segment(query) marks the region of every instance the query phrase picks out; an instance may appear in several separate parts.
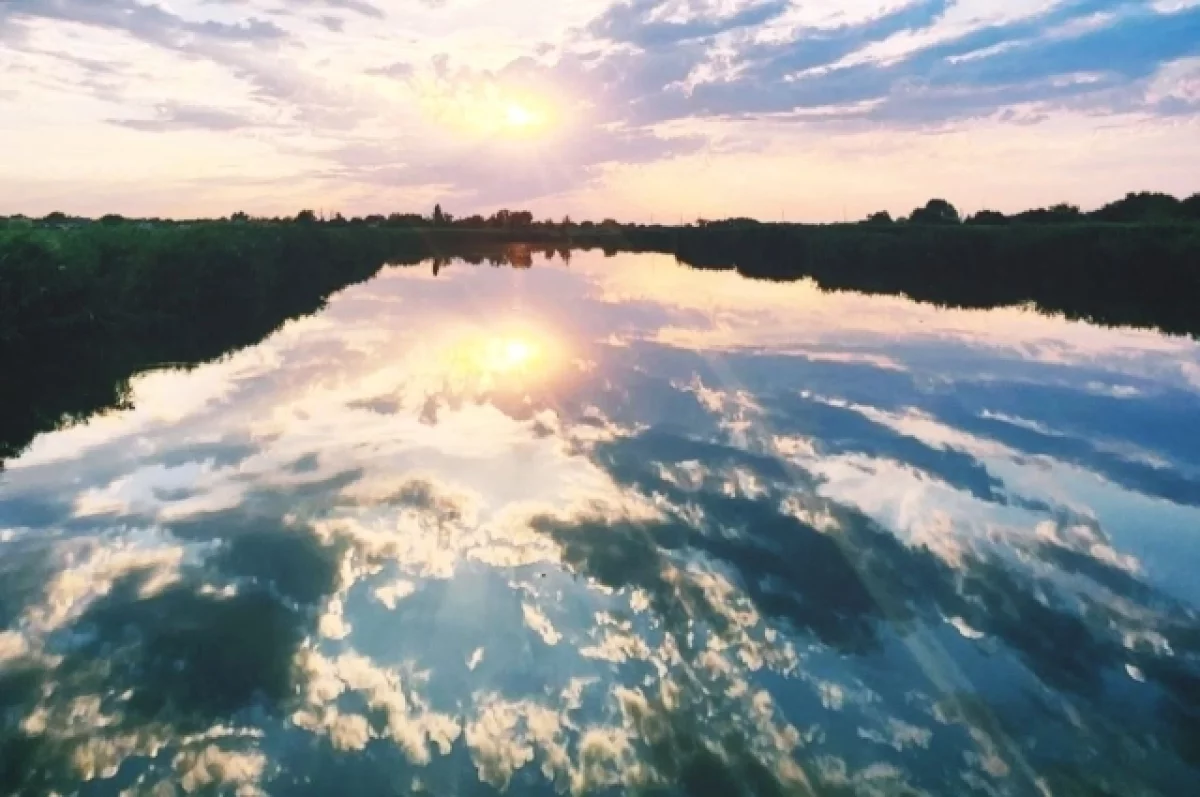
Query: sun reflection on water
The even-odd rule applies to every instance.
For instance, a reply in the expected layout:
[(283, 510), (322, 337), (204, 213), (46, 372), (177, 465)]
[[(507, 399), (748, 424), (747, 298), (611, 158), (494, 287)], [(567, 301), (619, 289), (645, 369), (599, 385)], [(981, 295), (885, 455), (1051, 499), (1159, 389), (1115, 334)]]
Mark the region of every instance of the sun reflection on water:
[(526, 322), (518, 328), (495, 331), (475, 329), (451, 335), (449, 343), (433, 358), (441, 361), (446, 374), (453, 383), (485, 390), (502, 389), (526, 389), (552, 378), (563, 359), (565, 345), (559, 336), (548, 330), (534, 327)]

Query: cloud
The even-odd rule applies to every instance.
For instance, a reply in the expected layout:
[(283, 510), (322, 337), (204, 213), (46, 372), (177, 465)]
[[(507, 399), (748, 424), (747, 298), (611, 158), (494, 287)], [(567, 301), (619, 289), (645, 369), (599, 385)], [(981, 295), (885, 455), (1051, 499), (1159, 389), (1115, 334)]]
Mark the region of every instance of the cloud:
[(573, 158), (558, 158), (534, 151), (503, 155), (487, 144), (460, 147), (449, 153), (441, 153), (415, 161), (402, 146), (381, 145), (377, 142), (351, 143), (326, 154), (330, 169), (325, 173), (326, 179), (350, 182), (365, 186), (440, 186), (442, 191), (453, 194), (454, 201), (484, 208), (509, 206), (570, 191), (585, 190), (602, 176), (604, 165), (649, 163), (660, 159), (700, 151), (704, 140), (695, 136), (661, 137), (646, 130), (596, 129), (564, 137), (553, 149), (577, 153)]
[[(382, 667), (359, 653), (348, 652), (331, 659), (314, 650), (307, 648), (298, 651), (295, 663), (303, 705), (290, 717), (293, 724), (310, 732), (328, 736), (335, 749), (342, 751), (361, 751), (372, 738), (389, 738), (412, 764), (427, 764), (435, 750), (445, 757), (461, 733), (461, 727), (456, 718), (429, 710), (423, 698), (410, 686), (406, 687), (401, 674), (394, 669)], [(351, 696), (359, 698), (370, 713), (370, 718), (344, 712), (337, 707)]]
[(657, 0), (634, 0), (614, 5), (589, 25), (589, 32), (595, 36), (631, 44), (646, 49), (669, 46), (688, 40), (711, 38), (719, 34), (764, 24), (780, 16), (788, 7), (788, 3), (777, 0), (736, 4), (732, 13), (721, 14), (723, 3), (705, 3), (683, 4), (683, 14), (661, 13), (676, 4)]
[(349, 11), (371, 19), (379, 20), (385, 18), (385, 12), (378, 6), (365, 0), (302, 0), (302, 4), (319, 5), (332, 9)]
[[(377, 5), (366, 0), (293, 0), (286, 6), (277, 6), (263, 5), (255, 0), (202, 0), (203, 5), (211, 6), (250, 7), (260, 11), (280, 17), (292, 16), (297, 9), (311, 8), (319, 10), (344, 11), (374, 20), (383, 20), (386, 16), (385, 11)], [(331, 27), (330, 22), (340, 22), (342, 18), (327, 14), (319, 14), (316, 19), (323, 25), (336, 32), (341, 32), (341, 26)]]
[[(180, 59), (177, 63), (181, 68), (197, 60), (209, 63), (251, 88), (249, 99), (273, 107), (276, 115), (298, 124), (318, 122), (331, 128), (348, 123), (358, 113), (341, 97), (283, 53), (295, 54), (303, 45), (290, 30), (252, 15), (235, 23), (217, 19), (189, 19), (167, 10), (165, 6), (144, 4), (135, 0), (106, 0), (96, 3), (65, 0), (43, 3), (21, 1), (0, 8), (0, 23), (7, 19), (16, 22), (15, 30), (44, 32), (65, 23), (86, 25), (129, 37)], [(174, 100), (158, 104), (153, 110), (162, 117), (155, 120), (118, 119), (123, 126), (145, 131), (172, 131), (190, 127), (220, 133), (244, 126), (243, 112)], [(112, 85), (102, 84), (103, 96), (114, 96)], [(92, 59), (83, 65), (93, 68), (103, 62)]]
[[(382, 19), (387, 15), (379, 6), (365, 0), (291, 0), (289, 6), (294, 7), (319, 7), (327, 9), (353, 12), (372, 19)], [(241, 7), (252, 6), (257, 8), (260, 4), (255, 0), (202, 0), (202, 5), (215, 6), (236, 6)], [(284, 7), (267, 7), (267, 12), (283, 16), (292, 12), (292, 8)]]
[(158, 5), (150, 5), (134, 0), (50, 0), (13, 0), (0, 8), (0, 22), (13, 21), (24, 24), (38, 20), (77, 23), (123, 32), (148, 43), (173, 49), (186, 50), (193, 42), (205, 40), (212, 41), (259, 43), (281, 39), (286, 35), (283, 29), (272, 22), (251, 18), (238, 23), (229, 23), (213, 20), (195, 21), (187, 20)]
[(1146, 101), (1164, 113), (1183, 113), (1194, 112), (1200, 104), (1200, 57), (1187, 57), (1165, 64), (1159, 70), (1150, 80), (1146, 90)]
[(344, 30), (344, 20), (334, 16), (323, 16), (319, 18), (320, 23), (327, 29), (332, 32), (339, 33)]
[(367, 74), (393, 78), (402, 80), (406, 80), (413, 76), (416, 72), (416, 68), (413, 64), (405, 62), (395, 62), (385, 66), (372, 68), (367, 70)]
[(562, 634), (555, 629), (550, 619), (537, 607), (529, 603), (525, 603), (521, 608), (526, 626), (536, 633), (547, 646), (555, 646), (562, 638)]
[[(690, 50), (617, 49), (599, 72), (627, 75), (621, 89), (638, 121), (647, 123), (709, 115), (751, 116), (876, 101), (866, 113), (824, 114), (826, 124), (858, 118), (867, 121), (927, 125), (991, 115), (1024, 104), (1116, 110), (1127, 104), (1136, 105), (1137, 84), (1169, 61), (1194, 53), (1200, 29), (1200, 14), (1186, 10), (1174, 15), (1129, 10), (1124, 3), (1100, 0), (1078, 3), (1024, 3), (1013, 6), (982, 2), (906, 4), (860, 23), (831, 29), (795, 29), (785, 41), (757, 42), (750, 35), (722, 37), (724, 31), (696, 28), (708, 46)], [(641, 47), (661, 29), (640, 6), (619, 6), (609, 13), (622, 22), (603, 21), (591, 30), (615, 42)], [(666, 81), (661, 70), (669, 58), (677, 59), (673, 77)], [(656, 102), (664, 84), (678, 86)]]
[(373, 593), (376, 599), (390, 610), (394, 610), (398, 602), (415, 593), (417, 588), (414, 582), (400, 579), (376, 588)]
[(226, 132), (257, 126), (256, 122), (251, 117), (219, 108), (167, 104), (158, 106), (157, 110), (158, 118), (146, 120), (132, 119), (112, 119), (109, 123), (144, 132), (157, 132), (191, 130), (219, 131)]
[(178, 776), (180, 785), (186, 793), (216, 788), (236, 789), (239, 795), (251, 795), (263, 793), (255, 787), (261, 779), (266, 768), (267, 760), (263, 753), (226, 751), (215, 745), (210, 745), (196, 751), (179, 753), (172, 762)]

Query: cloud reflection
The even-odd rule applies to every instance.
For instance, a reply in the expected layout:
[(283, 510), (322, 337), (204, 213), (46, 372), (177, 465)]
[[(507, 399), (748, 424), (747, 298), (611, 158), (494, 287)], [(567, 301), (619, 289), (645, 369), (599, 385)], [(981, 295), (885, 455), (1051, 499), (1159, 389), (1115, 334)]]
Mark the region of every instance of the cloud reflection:
[(679, 269), (656, 258), (576, 256), (569, 268), (493, 269), (455, 263), (431, 280), (423, 270), (395, 269), (335, 297), (322, 315), (292, 323), (258, 347), (192, 373), (151, 374), (132, 381), (132, 409), (40, 438), (0, 482), (0, 790), (69, 792), (85, 781), (111, 793), (135, 787), (298, 794), (353, 784), (363, 793), (419, 782), (437, 794), (465, 783), (512, 791), (738, 794), (1157, 791), (1172, 794), (1195, 777), (1200, 726), (1197, 597), (1170, 567), (1198, 553), (1188, 540), (1156, 530), (1159, 517), (1196, 521), (1191, 489), (1198, 454), (1177, 431), (1196, 423), (1195, 394), (1177, 366), (1200, 360), (1194, 343), (1010, 312), (975, 314)]

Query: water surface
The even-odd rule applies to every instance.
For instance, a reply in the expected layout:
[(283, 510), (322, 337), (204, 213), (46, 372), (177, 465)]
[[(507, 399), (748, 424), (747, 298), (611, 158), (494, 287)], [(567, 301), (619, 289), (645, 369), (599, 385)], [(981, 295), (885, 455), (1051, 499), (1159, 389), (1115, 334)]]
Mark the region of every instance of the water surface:
[(1147, 331), (1104, 329), (1016, 308), (969, 312), (684, 268), (664, 256), (579, 254), (523, 270), (453, 263), (391, 269), (335, 297), (323, 313), (292, 322), (261, 344), (195, 370), (150, 372), (135, 379), (131, 407), (40, 438), (0, 475), (0, 792), (114, 794), (220, 793), (289, 795), (643, 793), (666, 794), (1186, 794), (1200, 776), (1200, 346)]

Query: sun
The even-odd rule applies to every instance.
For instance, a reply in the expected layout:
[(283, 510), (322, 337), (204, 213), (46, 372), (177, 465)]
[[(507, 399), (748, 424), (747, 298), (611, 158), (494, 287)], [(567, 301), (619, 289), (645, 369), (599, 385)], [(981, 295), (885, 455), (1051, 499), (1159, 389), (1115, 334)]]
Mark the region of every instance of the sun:
[(507, 370), (521, 368), (529, 363), (534, 358), (536, 353), (534, 347), (527, 341), (513, 338), (503, 342), (495, 359), (494, 365), (501, 370)]
[(537, 115), (528, 108), (523, 105), (516, 103), (509, 103), (505, 109), (504, 114), (504, 118), (507, 125), (512, 128), (521, 129), (529, 128), (533, 126), (537, 123), (538, 119)]
[(512, 363), (519, 363), (528, 360), (532, 354), (532, 348), (530, 344), (520, 340), (509, 340), (505, 346), (505, 355), (508, 361)]

